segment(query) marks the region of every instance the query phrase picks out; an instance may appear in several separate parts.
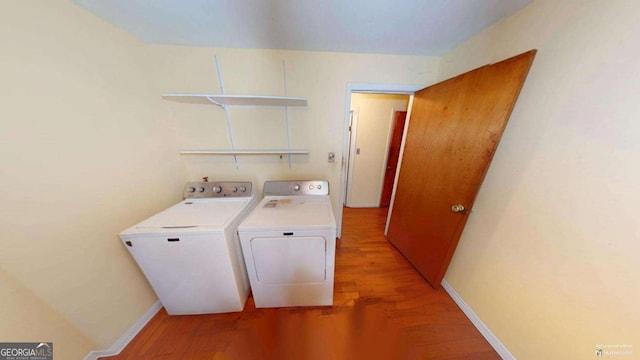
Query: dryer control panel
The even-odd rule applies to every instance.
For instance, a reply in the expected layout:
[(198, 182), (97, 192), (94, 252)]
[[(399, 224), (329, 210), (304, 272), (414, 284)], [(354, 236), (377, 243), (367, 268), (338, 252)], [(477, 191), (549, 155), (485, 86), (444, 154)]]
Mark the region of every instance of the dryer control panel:
[(266, 181), (264, 184), (264, 196), (284, 196), (307, 195), (329, 195), (329, 183), (325, 180), (315, 180), (317, 181), (309, 180), (291, 181)]
[(248, 197), (252, 195), (253, 191), (253, 182), (209, 182), (205, 181), (203, 182), (190, 182), (186, 184), (184, 191), (184, 198), (206, 198), (229, 197)]

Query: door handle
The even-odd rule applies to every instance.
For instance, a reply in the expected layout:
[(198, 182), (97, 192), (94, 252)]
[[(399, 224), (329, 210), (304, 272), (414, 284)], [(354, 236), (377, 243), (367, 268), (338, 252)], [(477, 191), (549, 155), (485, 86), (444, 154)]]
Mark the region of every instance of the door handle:
[(459, 213), (459, 212), (463, 212), (465, 211), (465, 207), (461, 204), (456, 204), (451, 207), (452, 212)]

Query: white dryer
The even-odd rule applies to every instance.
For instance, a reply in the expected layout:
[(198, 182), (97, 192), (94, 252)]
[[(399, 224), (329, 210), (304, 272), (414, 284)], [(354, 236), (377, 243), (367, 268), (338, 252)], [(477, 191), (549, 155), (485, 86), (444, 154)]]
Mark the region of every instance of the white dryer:
[(336, 239), (336, 224), (329, 196), (329, 185), (327, 181), (267, 181), (264, 186), (264, 198), (239, 226), (238, 230), (256, 308), (333, 305), (334, 270)]
[(258, 202), (251, 182), (198, 182), (187, 184), (184, 194), (185, 200), (120, 233), (120, 237), (143, 272), (167, 311), (171, 315), (218, 313), (243, 311), (250, 288), (237, 232), (237, 226)]

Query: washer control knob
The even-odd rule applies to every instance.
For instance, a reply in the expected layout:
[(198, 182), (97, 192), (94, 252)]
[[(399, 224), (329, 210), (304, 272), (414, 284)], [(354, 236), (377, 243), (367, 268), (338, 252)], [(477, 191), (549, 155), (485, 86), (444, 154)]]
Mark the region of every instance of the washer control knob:
[(247, 190), (245, 186), (240, 186), (239, 190), (242, 192), (246, 192), (246, 190)]
[(194, 187), (190, 187), (186, 190), (190, 193), (194, 193), (196, 189)]
[(238, 192), (238, 188), (234, 186), (231, 188), (232, 192), (236, 193), (234, 192)]
[(198, 190), (198, 192), (203, 193), (205, 191), (204, 187), (200, 187), (196, 190)]
[(314, 185), (309, 185), (309, 190), (313, 190), (314, 189)]
[(321, 185), (317, 185), (317, 189), (319, 190), (323, 187)]
[(221, 193), (222, 191), (222, 187), (218, 185), (217, 185), (212, 188), (212, 189), (214, 193)]
[(296, 184), (292, 186), (292, 189), (295, 191), (299, 191), (300, 189), (300, 185), (298, 184)]

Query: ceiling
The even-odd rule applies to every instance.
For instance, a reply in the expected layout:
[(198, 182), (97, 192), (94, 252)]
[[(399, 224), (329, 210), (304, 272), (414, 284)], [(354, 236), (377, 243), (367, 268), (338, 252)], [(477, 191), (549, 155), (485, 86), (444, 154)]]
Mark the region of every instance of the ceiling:
[(251, 0), (73, 0), (79, 5), (105, 20), (148, 43), (227, 48), (257, 48), (365, 53), (417, 55), (442, 55), (498, 20), (515, 12), (527, 5), (533, 0)]

